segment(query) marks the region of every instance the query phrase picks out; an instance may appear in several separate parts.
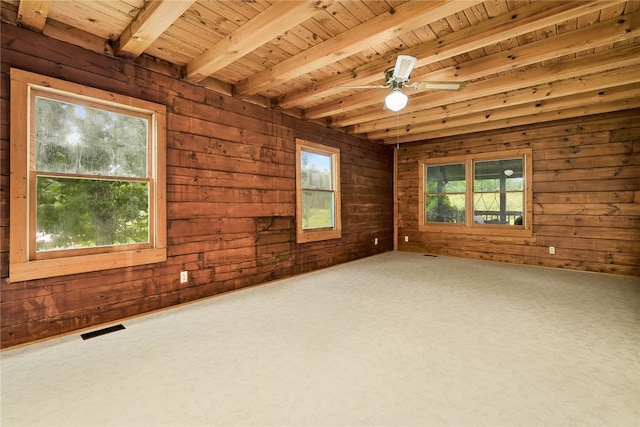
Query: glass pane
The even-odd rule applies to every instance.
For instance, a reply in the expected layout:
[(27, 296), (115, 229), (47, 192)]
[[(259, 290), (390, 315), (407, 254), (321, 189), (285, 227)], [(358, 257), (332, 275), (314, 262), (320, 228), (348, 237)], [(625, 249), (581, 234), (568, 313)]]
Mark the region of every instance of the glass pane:
[(124, 244), (145, 243), (149, 241), (149, 183), (122, 181), (106, 181), (81, 179), (37, 177), (36, 238), (36, 251), (83, 248)]
[(506, 220), (508, 224), (513, 225), (522, 225), (522, 217), (524, 210), (524, 193), (520, 192), (514, 193), (506, 193)]
[(520, 157), (516, 159), (508, 159), (493, 161), (487, 161), (475, 162), (474, 166), (474, 191), (478, 192), (483, 191), (504, 191), (505, 189), (514, 190), (522, 190), (523, 182), (523, 161)]
[(453, 223), (465, 223), (465, 195), (461, 194), (454, 194), (452, 195), (426, 195), (426, 216), (425, 220), (428, 222)]
[(506, 190), (509, 191), (523, 191), (524, 189), (524, 178), (522, 177), (511, 177), (506, 179)]
[(36, 143), (36, 168), (40, 171), (111, 176), (147, 177), (147, 132), (148, 120), (141, 118), (41, 97), (36, 97), (35, 135)]
[(332, 190), (332, 174), (331, 170), (332, 166), (332, 159), (330, 155), (324, 155), (303, 151), (301, 153), (301, 184), (303, 189), (309, 189)]
[(303, 191), (302, 196), (302, 229), (326, 228), (330, 228), (334, 226), (334, 212), (333, 207), (334, 201), (332, 192), (322, 191)]
[(523, 210), (523, 193), (518, 192), (516, 193), (479, 193), (474, 194), (474, 222), (484, 224), (504, 224), (515, 225), (518, 218), (521, 218)]
[(464, 193), (466, 189), (465, 166), (464, 162), (459, 164), (455, 164), (432, 166), (426, 166), (426, 185), (428, 193), (436, 193), (459, 192)]

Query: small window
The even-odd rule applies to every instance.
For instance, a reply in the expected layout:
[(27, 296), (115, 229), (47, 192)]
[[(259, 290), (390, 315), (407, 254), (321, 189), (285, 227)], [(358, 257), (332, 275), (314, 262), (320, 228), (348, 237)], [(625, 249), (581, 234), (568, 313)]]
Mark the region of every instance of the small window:
[(300, 243), (338, 238), (341, 237), (340, 192), (339, 172), (340, 154), (338, 149), (333, 148), (298, 139), (296, 145), (296, 161), (297, 207), (296, 211), (297, 233), (297, 242)]
[(422, 231), (438, 231), (504, 235), (531, 235), (532, 200), (531, 177), (531, 149), (525, 149), (441, 159), (426, 159), (421, 162), (420, 171), (420, 194), (419, 209), (421, 220), (418, 228)]
[(165, 110), (163, 106), (17, 70), (12, 70), (12, 169), (17, 172), (12, 177), (10, 280), (25, 280), (162, 261), (166, 259), (164, 188), (164, 144)]

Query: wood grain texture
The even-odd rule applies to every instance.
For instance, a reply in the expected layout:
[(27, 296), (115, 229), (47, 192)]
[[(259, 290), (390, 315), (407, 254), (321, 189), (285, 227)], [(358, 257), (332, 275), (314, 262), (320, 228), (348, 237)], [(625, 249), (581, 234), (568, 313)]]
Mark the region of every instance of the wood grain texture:
[[(110, 58), (19, 28), (5, 25), (2, 29), (1, 109), (0, 155), (4, 160), (11, 154), (8, 131), (9, 103), (9, 70), (14, 67), (167, 105), (167, 261), (149, 266), (141, 266), (22, 282), (8, 282), (8, 170), (3, 166), (0, 176), (1, 192), (0, 249), (2, 346), (6, 347), (108, 322), (201, 298), (306, 272), (393, 249), (392, 149), (211, 91), (176, 79), (154, 61), (148, 67), (143, 57), (136, 60), (137, 65), (127, 60)], [(299, 137), (341, 149), (342, 239), (298, 245), (295, 240), (295, 141)], [(189, 270), (189, 283), (179, 284), (180, 270)], [(379, 237), (379, 244), (374, 246), (374, 237)]]
[[(399, 204), (398, 235), (410, 235), (408, 244), (401, 239), (398, 244), (400, 250), (563, 268), (627, 275), (640, 276), (640, 206), (638, 199), (640, 192), (640, 124), (637, 120), (640, 109), (625, 112), (596, 115), (532, 126), (526, 126), (504, 130), (432, 140), (421, 144), (405, 144), (398, 151), (398, 198)], [(506, 147), (515, 148), (531, 147), (533, 151), (533, 238), (521, 238), (471, 234), (462, 237), (458, 234), (418, 232), (418, 159), (425, 157), (433, 158), (498, 151)], [(556, 255), (548, 254), (548, 246), (556, 247)]]
[[(119, 0), (99, 1), (71, 0), (3, 0), (1, 14), (3, 24), (29, 27), (34, 31), (107, 56), (132, 57), (146, 67), (171, 67), (171, 74), (226, 95), (338, 128), (376, 143), (382, 141), (390, 145), (632, 109), (640, 107), (636, 91), (626, 92), (630, 84), (638, 82), (640, 30), (640, 1), (615, 0), (555, 1), (518, 0), (460, 1), (361, 0), (247, 1), (209, 0)], [(380, 107), (390, 89), (380, 90), (387, 82), (385, 71), (394, 65), (399, 54), (415, 56), (417, 62), (403, 91), (410, 97), (407, 107), (395, 115)], [(426, 87), (423, 82), (463, 84), (464, 88), (457, 93)], [(31, 27), (24, 16), (38, 19)]]

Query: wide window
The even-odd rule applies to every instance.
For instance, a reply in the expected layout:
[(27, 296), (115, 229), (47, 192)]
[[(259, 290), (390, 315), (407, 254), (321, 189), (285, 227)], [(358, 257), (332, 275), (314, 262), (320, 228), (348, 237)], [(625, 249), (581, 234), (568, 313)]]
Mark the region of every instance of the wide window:
[(339, 175), (340, 153), (338, 149), (333, 148), (298, 139), (296, 144), (297, 202), (296, 216), (297, 224), (297, 239), (298, 243), (338, 238), (341, 237), (340, 190)]
[(12, 69), (12, 134), (11, 218), (10, 280), (24, 280), (163, 261), (166, 257), (164, 158), (165, 106)]
[(499, 234), (506, 235), (531, 235), (531, 149), (526, 149), (443, 159), (426, 159), (421, 162), (420, 174), (419, 229), (423, 231), (438, 231)]

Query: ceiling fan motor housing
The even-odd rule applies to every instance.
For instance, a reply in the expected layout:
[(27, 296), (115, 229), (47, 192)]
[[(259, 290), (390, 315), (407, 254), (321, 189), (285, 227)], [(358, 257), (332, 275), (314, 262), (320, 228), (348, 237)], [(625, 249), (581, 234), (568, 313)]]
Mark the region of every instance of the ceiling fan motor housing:
[(386, 85), (392, 88), (393, 89), (397, 88), (401, 88), (405, 85), (404, 84), (408, 83), (409, 79), (399, 79), (398, 77), (394, 76), (394, 68), (391, 68), (385, 71), (385, 73)]

